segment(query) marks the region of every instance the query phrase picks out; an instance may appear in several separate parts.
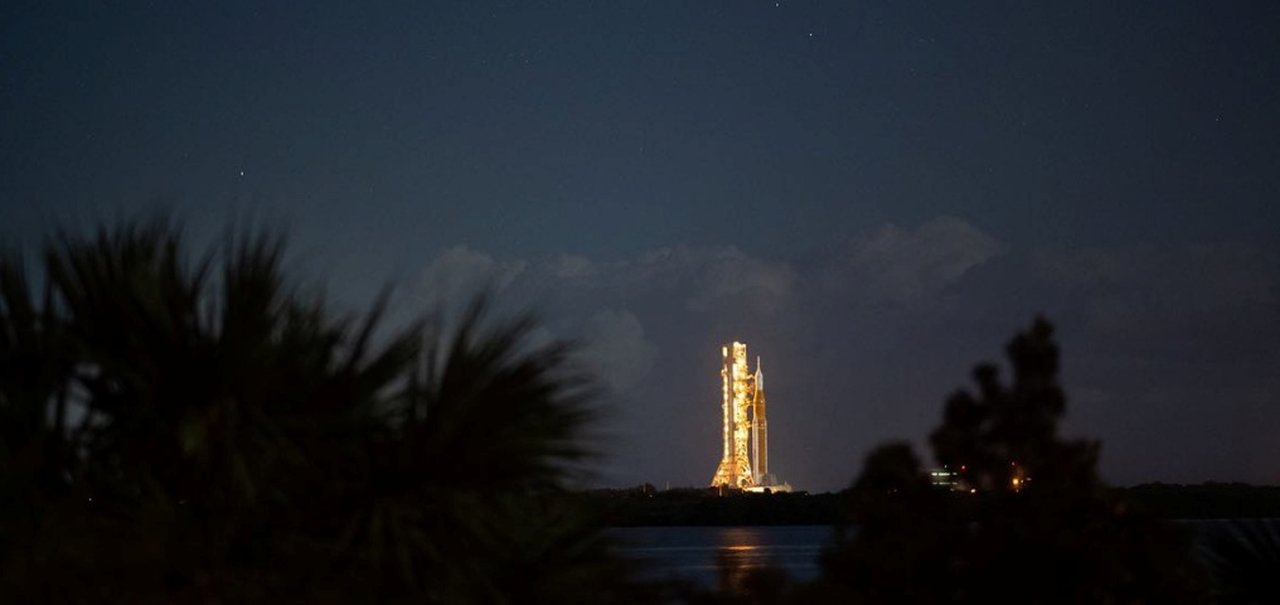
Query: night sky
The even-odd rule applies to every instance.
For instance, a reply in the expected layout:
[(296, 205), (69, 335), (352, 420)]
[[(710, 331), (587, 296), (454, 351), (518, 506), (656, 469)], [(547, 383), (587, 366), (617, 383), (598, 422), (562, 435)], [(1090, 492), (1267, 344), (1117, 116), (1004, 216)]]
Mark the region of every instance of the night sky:
[(235, 221), (290, 227), (294, 270), (347, 306), (369, 300), (384, 284), (395, 283), (398, 317), (461, 300), (487, 286), (506, 312), (534, 308), (546, 321), (536, 336), (580, 338), (583, 361), (609, 385), (596, 485), (704, 485), (720, 456), (719, 344), (737, 338), (762, 357), (769, 386), (772, 470), (799, 488), (822, 491), (847, 485), (869, 449), (888, 439), (924, 440), (950, 391), (966, 384), (973, 363), (1001, 358), (1004, 343), (1040, 311), (1058, 324), (1069, 403), (1065, 434), (1103, 439), (1102, 472), (1113, 483), (1280, 480), (1280, 2), (997, 2), (537, 2), (481, 3), (39, 2), (16, 0), (0, 6), (0, 240), (9, 248), (36, 245), (59, 224), (80, 227), (168, 207), (197, 241), (208, 241)]

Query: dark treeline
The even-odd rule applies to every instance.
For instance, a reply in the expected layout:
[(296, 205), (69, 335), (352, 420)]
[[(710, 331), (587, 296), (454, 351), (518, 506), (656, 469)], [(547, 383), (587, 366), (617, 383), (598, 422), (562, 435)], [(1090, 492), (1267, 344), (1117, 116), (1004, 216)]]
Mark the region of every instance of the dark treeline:
[(1208, 482), (1196, 485), (1149, 483), (1121, 489), (1142, 506), (1156, 515), (1166, 519), (1196, 520), (1207, 519), (1280, 518), (1280, 486), (1259, 486), (1240, 483)]
[[(532, 320), (488, 321), (481, 302), (454, 320), (429, 313), (402, 326), (384, 323), (385, 296), (361, 314), (339, 313), (284, 272), (284, 245), (278, 236), (233, 234), (203, 255), (189, 251), (180, 231), (165, 221), (143, 221), (87, 234), (57, 233), (33, 256), (12, 251), (0, 258), (0, 601), (11, 603), (644, 603), (677, 601), (727, 603), (1123, 603), (1280, 602), (1273, 573), (1280, 565), (1280, 532), (1273, 523), (1231, 523), (1194, 561), (1188, 527), (1167, 518), (1234, 516), (1272, 510), (1273, 489), (1226, 486), (1111, 488), (1097, 477), (1098, 443), (1056, 434), (1067, 400), (1058, 383), (1058, 352), (1049, 323), (1040, 319), (1008, 344), (1009, 379), (990, 363), (974, 369), (975, 390), (954, 393), (929, 441), (935, 463), (959, 470), (964, 494), (932, 487), (924, 464), (907, 443), (889, 443), (871, 452), (848, 491), (832, 495), (779, 494), (714, 497), (704, 490), (576, 492), (584, 465), (599, 456), (587, 439), (597, 413), (594, 380), (574, 368), (568, 343), (531, 344)], [(835, 528), (815, 582), (794, 583), (778, 570), (759, 570), (717, 593), (650, 579), (607, 538), (609, 524), (833, 524)]]
[[(688, 488), (660, 491), (649, 485), (625, 489), (603, 489), (584, 492), (580, 495), (590, 508), (598, 511), (610, 525), (620, 527), (645, 526), (830, 525), (845, 522), (850, 513), (852, 495), (848, 492), (808, 494), (804, 493), (759, 494)], [(1161, 519), (1174, 520), (1280, 518), (1280, 486), (1258, 486), (1240, 483), (1209, 482), (1195, 485), (1156, 483), (1113, 488), (1140, 508)]]
[(589, 507), (600, 512), (609, 525), (617, 527), (650, 526), (730, 526), (753, 525), (834, 525), (845, 517), (841, 494), (780, 493), (776, 494), (728, 493), (705, 489), (676, 489), (657, 491), (651, 486), (640, 486), (632, 489), (594, 490), (580, 494)]

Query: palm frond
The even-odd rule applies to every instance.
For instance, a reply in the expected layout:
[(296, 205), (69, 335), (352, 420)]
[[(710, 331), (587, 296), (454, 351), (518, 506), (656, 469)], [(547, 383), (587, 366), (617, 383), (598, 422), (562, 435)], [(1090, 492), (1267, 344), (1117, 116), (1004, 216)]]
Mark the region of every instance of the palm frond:
[(1259, 604), (1280, 602), (1280, 585), (1275, 581), (1280, 573), (1280, 519), (1234, 519), (1201, 522), (1202, 537), (1194, 553), (1209, 571), (1219, 603), (1231, 604)]

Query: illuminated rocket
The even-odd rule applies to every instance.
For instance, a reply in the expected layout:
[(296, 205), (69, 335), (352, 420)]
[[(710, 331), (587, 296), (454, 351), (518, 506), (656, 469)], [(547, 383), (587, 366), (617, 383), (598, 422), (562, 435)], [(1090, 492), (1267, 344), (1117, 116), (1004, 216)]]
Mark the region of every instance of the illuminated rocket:
[(722, 387), (723, 443), (722, 458), (712, 480), (712, 486), (726, 486), (744, 489), (768, 487), (776, 484), (768, 470), (768, 446), (766, 404), (763, 375), (758, 358), (754, 374), (749, 370), (746, 344), (734, 342), (722, 348)]

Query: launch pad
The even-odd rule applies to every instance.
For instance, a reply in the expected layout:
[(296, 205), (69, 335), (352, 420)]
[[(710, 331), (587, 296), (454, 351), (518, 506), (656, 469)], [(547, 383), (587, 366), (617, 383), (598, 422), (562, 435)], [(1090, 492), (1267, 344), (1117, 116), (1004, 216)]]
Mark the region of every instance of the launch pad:
[(763, 371), (758, 357), (755, 371), (751, 373), (747, 360), (747, 346), (737, 341), (722, 347), (722, 371), (723, 454), (711, 483), (712, 487), (731, 487), (748, 491), (790, 491), (790, 485), (778, 481), (768, 470), (768, 436), (767, 413)]

